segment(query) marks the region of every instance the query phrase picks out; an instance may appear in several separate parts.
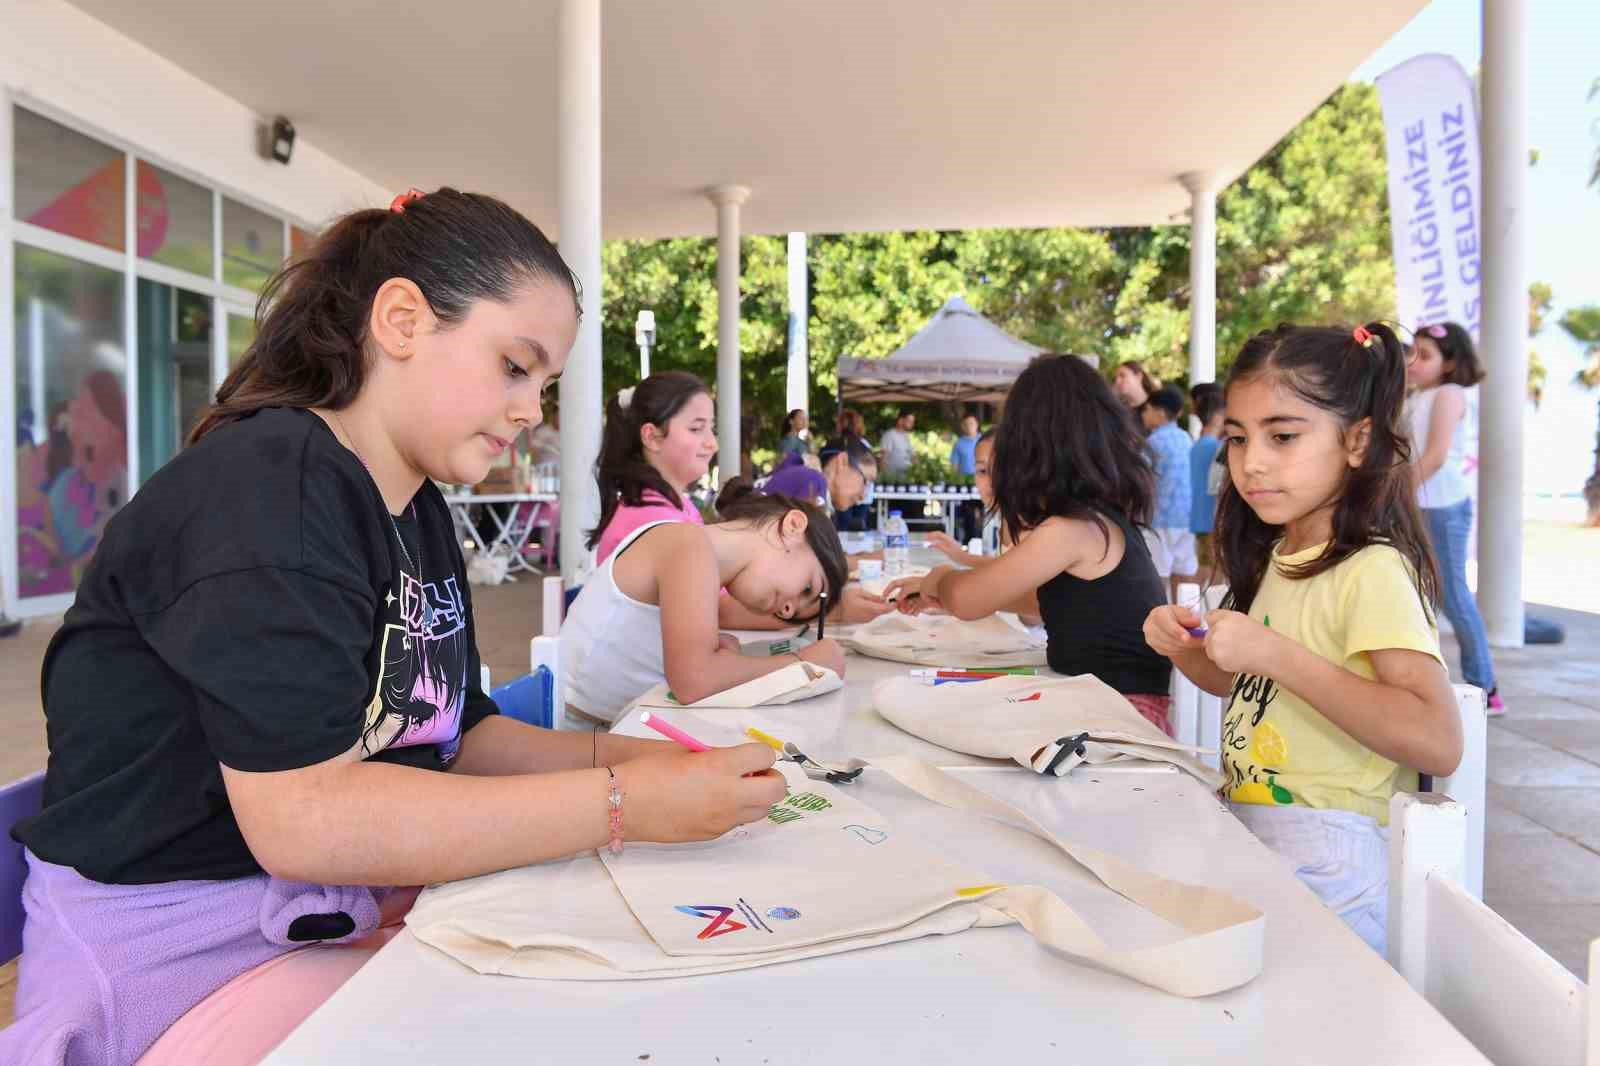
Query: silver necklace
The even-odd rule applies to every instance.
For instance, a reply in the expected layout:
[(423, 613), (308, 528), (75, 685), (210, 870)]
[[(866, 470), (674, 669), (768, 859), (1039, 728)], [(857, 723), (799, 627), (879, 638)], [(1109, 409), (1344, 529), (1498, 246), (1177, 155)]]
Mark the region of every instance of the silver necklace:
[[(431, 604), (427, 602), (426, 592), (422, 588), (422, 569), (410, 554), (395, 520), (385, 504), (383, 509), (406, 561), (414, 572), (419, 592), (423, 600), (424, 616), (424, 625), (430, 624), (433, 612)], [(350, 449), (356, 456), (376, 485), (376, 480), (371, 468), (357, 447), (353, 438), (337, 411), (330, 411), (349, 444)], [(410, 650), (410, 636), (403, 637), (403, 650)], [(415, 508), (412, 502), (410, 510), (415, 521)], [(419, 535), (419, 558), (422, 549)]]

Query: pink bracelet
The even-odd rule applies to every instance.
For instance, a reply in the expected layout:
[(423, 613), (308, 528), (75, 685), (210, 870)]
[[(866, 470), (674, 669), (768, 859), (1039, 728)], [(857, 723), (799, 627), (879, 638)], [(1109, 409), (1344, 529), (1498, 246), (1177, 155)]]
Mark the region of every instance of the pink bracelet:
[(622, 806), (624, 795), (619, 788), (614, 771), (608, 765), (609, 785), (607, 800), (609, 807), (609, 850), (614, 855), (622, 854), (623, 849)]

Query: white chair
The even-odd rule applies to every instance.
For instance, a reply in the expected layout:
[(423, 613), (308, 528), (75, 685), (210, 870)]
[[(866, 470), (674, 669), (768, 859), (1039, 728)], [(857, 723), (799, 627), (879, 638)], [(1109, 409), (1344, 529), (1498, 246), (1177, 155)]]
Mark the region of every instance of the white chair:
[(1483, 891), (1484, 847), (1486, 816), (1486, 758), (1487, 714), (1486, 698), (1482, 689), (1466, 685), (1453, 686), (1461, 719), (1464, 755), (1452, 776), (1432, 779), (1431, 792), (1454, 799), (1465, 808), (1466, 829), (1465, 852), (1461, 886), (1474, 897), (1481, 900)]
[[(1463, 805), (1442, 794), (1397, 793), (1391, 800), (1388, 938), (1390, 962), (1400, 974), (1486, 1056), (1500, 1066), (1600, 1066), (1600, 1012), (1590, 1012), (1586, 985), (1476, 898), (1460, 883), (1467, 854), (1468, 819)], [(1600, 965), (1600, 940), (1591, 945), (1591, 967)]]

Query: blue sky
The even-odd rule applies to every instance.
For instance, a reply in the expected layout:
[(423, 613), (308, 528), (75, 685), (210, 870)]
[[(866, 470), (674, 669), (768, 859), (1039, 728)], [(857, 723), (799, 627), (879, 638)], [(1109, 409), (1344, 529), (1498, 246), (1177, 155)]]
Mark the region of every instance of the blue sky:
[[(1600, 99), (1587, 100), (1590, 85), (1600, 76), (1600, 2), (1593, 0), (1540, 0), (1529, 5), (1529, 143), (1541, 156), (1528, 175), (1529, 243), (1529, 280), (1545, 280), (1553, 286), (1555, 310), (1547, 327), (1533, 342), (1550, 372), (1546, 401), (1527, 421), (1527, 489), (1539, 492), (1576, 492), (1592, 466), (1599, 392), (1586, 392), (1571, 383), (1582, 353), (1554, 323), (1563, 307), (1600, 301), (1600, 188), (1586, 187), (1600, 139)], [(1481, 5), (1479, 0), (1434, 0), (1351, 76), (1368, 81), (1412, 56), (1433, 51), (1455, 56), (1472, 75), (1481, 60)], [(1493, 387), (1493, 353), (1485, 353), (1492, 375), (1483, 387)]]

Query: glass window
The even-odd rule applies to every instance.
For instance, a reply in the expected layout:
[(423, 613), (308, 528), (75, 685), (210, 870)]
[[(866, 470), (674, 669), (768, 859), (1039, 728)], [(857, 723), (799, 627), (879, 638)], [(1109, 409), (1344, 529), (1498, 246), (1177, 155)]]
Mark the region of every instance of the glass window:
[(141, 484), (178, 453), (184, 439), (210, 403), (212, 314), (213, 300), (209, 297), (141, 278), (137, 285), (138, 352), (139, 456)]
[(137, 251), (139, 256), (207, 278), (212, 278), (213, 243), (212, 193), (207, 189), (142, 160), (137, 165), (138, 214), (137, 219)]
[(15, 218), (32, 224), (118, 251), (125, 248), (125, 160), (122, 152), (24, 109), (14, 107), (15, 183)]
[(230, 371), (238, 366), (255, 337), (256, 329), (253, 315), (246, 313), (230, 312), (226, 315), (227, 321), (227, 349), (228, 367)]
[(284, 260), (284, 227), (281, 219), (224, 197), (223, 204), (223, 279), (225, 283), (252, 291), (259, 291)]
[(73, 592), (107, 521), (127, 498), (126, 355), (123, 345), (123, 274), (20, 244), (15, 248), (15, 311), (18, 573), (20, 596), (31, 597)]

